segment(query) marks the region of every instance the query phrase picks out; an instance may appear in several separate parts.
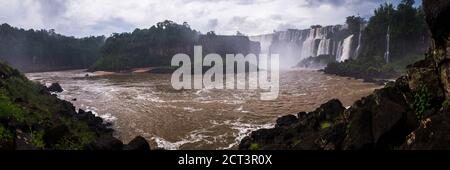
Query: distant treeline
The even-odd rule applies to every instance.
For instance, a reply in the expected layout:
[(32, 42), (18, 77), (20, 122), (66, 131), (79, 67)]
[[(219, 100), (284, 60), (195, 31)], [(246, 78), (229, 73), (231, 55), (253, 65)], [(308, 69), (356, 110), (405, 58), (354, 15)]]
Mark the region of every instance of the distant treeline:
[(148, 29), (137, 29), (130, 33), (116, 33), (107, 39), (102, 50), (102, 57), (91, 67), (90, 71), (101, 70), (116, 71), (139, 67), (147, 67), (151, 66), (160, 67), (169, 67), (173, 56), (179, 53), (187, 54), (192, 57), (195, 44), (203, 46), (204, 55), (211, 53), (216, 53), (222, 56), (226, 54), (240, 54), (259, 53), (259, 43), (251, 42), (248, 37), (240, 35), (232, 36), (228, 36), (216, 35), (213, 31), (204, 35), (197, 31), (190, 28), (187, 23), (179, 24), (167, 20), (163, 22), (160, 22)]
[(18, 69), (22, 71), (44, 71), (68, 69), (86, 68), (92, 65), (101, 55), (101, 48), (105, 40), (105, 36), (81, 38), (68, 37), (55, 33), (54, 30), (26, 30), (13, 27), (7, 24), (2, 24), (0, 27), (0, 59)]

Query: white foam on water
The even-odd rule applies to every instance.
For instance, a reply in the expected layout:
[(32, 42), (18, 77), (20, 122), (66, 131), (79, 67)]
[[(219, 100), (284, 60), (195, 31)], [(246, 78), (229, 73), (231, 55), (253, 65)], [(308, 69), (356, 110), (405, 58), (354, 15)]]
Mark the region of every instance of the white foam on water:
[(238, 107), (240, 108), (235, 109), (235, 111), (243, 113), (250, 113), (250, 111), (248, 111), (244, 110), (243, 106)]
[(164, 103), (167, 101), (162, 100), (158, 97), (153, 96), (149, 95), (145, 95), (139, 94), (135, 97), (135, 99), (140, 100), (148, 101), (156, 103)]
[(93, 112), (91, 113), (97, 117), (99, 117), (106, 122), (110, 123), (114, 123), (118, 118), (114, 116), (110, 113), (100, 114), (97, 112), (96, 113), (97, 108), (93, 107), (86, 106), (86, 107), (85, 111), (88, 112)]
[(204, 110), (202, 109), (196, 109), (192, 107), (185, 107), (183, 108), (185, 111), (192, 112), (196, 112)]
[(193, 131), (190, 133), (185, 137), (180, 140), (175, 142), (171, 142), (161, 137), (157, 136), (154, 136), (150, 139), (153, 140), (156, 142), (158, 148), (162, 148), (168, 150), (179, 150), (180, 147), (186, 144), (202, 142), (206, 142), (207, 144), (211, 144), (215, 141), (208, 140), (206, 139), (211, 137), (203, 134), (210, 132), (205, 129), (200, 129), (202, 130), (197, 130)]
[(235, 138), (235, 139), (234, 143), (230, 143), (227, 147), (217, 148), (220, 150), (224, 150), (231, 149), (236, 146), (238, 146), (242, 139), (249, 135), (254, 131), (261, 129), (269, 129), (274, 127), (275, 125), (274, 123), (262, 124), (245, 123), (240, 120), (242, 119), (237, 119), (239, 120), (233, 121), (227, 120), (222, 123), (218, 123), (217, 121), (211, 121), (212, 124), (219, 125), (225, 125), (230, 126), (233, 130), (237, 131), (232, 134)]

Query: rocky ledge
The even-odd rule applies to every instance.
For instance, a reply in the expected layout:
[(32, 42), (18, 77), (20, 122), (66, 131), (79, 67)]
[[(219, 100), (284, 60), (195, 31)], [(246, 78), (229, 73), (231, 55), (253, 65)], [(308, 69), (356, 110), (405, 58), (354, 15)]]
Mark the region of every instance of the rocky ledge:
[(238, 148), (245, 150), (274, 149), (321, 150), (393, 150), (397, 149), (404, 150), (427, 150), (450, 149), (450, 25), (447, 21), (450, 16), (450, 2), (446, 0), (423, 0), (424, 11), (434, 40), (432, 47), (426, 55), (426, 59), (409, 66), (407, 75), (399, 78), (394, 82), (389, 83), (382, 89), (377, 90), (372, 94), (354, 103), (349, 109), (345, 109), (338, 100), (332, 100), (310, 113), (301, 112), (296, 115), (289, 115), (278, 119), (276, 127), (272, 129), (262, 129), (254, 132), (249, 136), (243, 139)]

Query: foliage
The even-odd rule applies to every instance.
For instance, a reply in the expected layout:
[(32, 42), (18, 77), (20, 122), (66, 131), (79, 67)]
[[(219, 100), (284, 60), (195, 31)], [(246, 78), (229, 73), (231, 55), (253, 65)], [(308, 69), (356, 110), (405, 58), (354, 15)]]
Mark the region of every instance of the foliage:
[(249, 148), (251, 150), (255, 150), (253, 151), (260, 150), (261, 150), (261, 148), (260, 144), (254, 143), (252, 143)]
[(419, 90), (414, 93), (414, 106), (416, 113), (417, 120), (423, 120), (425, 113), (432, 105), (431, 102), (431, 96), (426, 86), (422, 85), (423, 86), (419, 87)]
[(44, 131), (32, 131), (30, 136), (31, 136), (30, 143), (35, 147), (39, 149), (44, 149), (45, 147), (45, 143), (43, 139), (44, 133)]
[(331, 127), (332, 126), (331, 122), (327, 121), (323, 121), (325, 122), (322, 122), (320, 128), (321, 126), (322, 131), (324, 129), (327, 129)]
[[(115, 33), (107, 39), (102, 49), (102, 57), (96, 62), (92, 68), (92, 70), (112, 70), (114, 71), (122, 69), (134, 68), (136, 67), (170, 65), (171, 57), (180, 52), (189, 51), (198, 40), (200, 33), (191, 29), (187, 22), (181, 25), (171, 21), (160, 22), (148, 29), (137, 29), (130, 33)], [(208, 36), (215, 36), (215, 32), (209, 32)]]
[[(404, 0), (396, 7), (390, 4), (382, 4), (379, 8), (374, 11), (374, 15), (369, 20), (362, 36), (362, 45), (361, 50), (355, 60), (349, 60), (342, 63), (329, 63), (325, 69), (327, 73), (366, 79), (371, 78), (392, 78), (398, 75), (398, 73), (404, 73), (406, 66), (424, 58), (422, 56), (428, 45), (430, 35), (429, 35), (422, 11), (420, 7), (414, 7), (414, 0)], [(354, 32), (358, 30), (358, 23), (365, 22), (362, 19), (352, 16), (347, 18), (347, 24), (350, 30)], [(384, 59), (384, 54), (386, 51), (386, 37), (389, 26), (390, 28), (390, 51), (391, 55), (389, 64)]]
[[(76, 150), (81, 149), (88, 144), (93, 142), (96, 138), (96, 132), (88, 127), (86, 122), (80, 121), (70, 116), (62, 113), (70, 111), (74, 111), (57, 98), (51, 95), (47, 95), (42, 93), (44, 86), (30, 81), (17, 71), (4, 64), (0, 63), (0, 91), (0, 119), (15, 122), (15, 124), (12, 128), (21, 130), (25, 135), (30, 136), (30, 143), (35, 147), (41, 149), (55, 149)], [(68, 128), (69, 132), (64, 134), (64, 137), (53, 146), (46, 143), (43, 139), (48, 129), (52, 129), (58, 126), (64, 126)], [(7, 137), (1, 121), (0, 126), (0, 143)]]
[(53, 30), (26, 30), (12, 27), (7, 24), (2, 24), (0, 27), (0, 59), (23, 71), (43, 71), (55, 69), (84, 68), (88, 67), (94, 63), (100, 54), (100, 48), (103, 44), (105, 37), (101, 36), (97, 37), (93, 37), (79, 38), (69, 37), (58, 34)]
[(398, 60), (408, 56), (409, 55), (422, 54), (428, 46), (429, 38), (430, 36), (427, 30), (426, 24), (424, 20), (424, 15), (420, 7), (414, 7), (414, 0), (403, 0), (396, 8), (390, 4), (382, 4), (379, 8), (374, 11), (374, 15), (369, 20), (363, 35), (363, 45), (360, 57), (384, 56), (386, 49), (386, 37), (388, 29), (390, 25), (390, 51), (392, 60)]
[(8, 141), (13, 140), (13, 136), (9, 130), (4, 127), (0, 124), (0, 141)]
[(346, 76), (353, 77), (361, 79), (374, 78), (380, 78), (382, 79), (387, 78), (391, 78), (397, 75), (396, 71), (390, 65), (386, 65), (381, 57), (375, 57), (365, 60), (360, 59), (358, 60), (348, 60), (341, 63), (336, 62), (328, 64), (324, 71), (326, 73), (331, 74), (335, 74), (341, 76)]

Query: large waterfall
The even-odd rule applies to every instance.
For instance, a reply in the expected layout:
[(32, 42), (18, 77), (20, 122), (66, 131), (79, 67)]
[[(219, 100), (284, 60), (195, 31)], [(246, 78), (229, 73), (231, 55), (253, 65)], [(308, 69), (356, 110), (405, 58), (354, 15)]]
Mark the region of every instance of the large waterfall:
[(328, 56), (336, 58), (336, 61), (343, 61), (352, 58), (356, 56), (356, 48), (353, 42), (353, 35), (349, 33), (346, 26), (340, 25), (336, 25), (334, 26), (329, 26), (323, 27), (319, 26), (315, 26), (309, 29), (302, 30), (292, 29), (285, 31), (281, 31), (270, 34), (255, 36), (251, 36), (249, 40), (259, 42), (261, 47), (261, 53), (270, 54), (280, 54), (281, 66), (286, 68), (294, 66), (304, 59), (311, 57)]
[(350, 35), (350, 36), (346, 38), (343, 42), (342, 49), (342, 55), (340, 57), (339, 61), (342, 62), (346, 60), (350, 59), (351, 55), (352, 48), (351, 50), (352, 41), (354, 36), (355, 35)]

